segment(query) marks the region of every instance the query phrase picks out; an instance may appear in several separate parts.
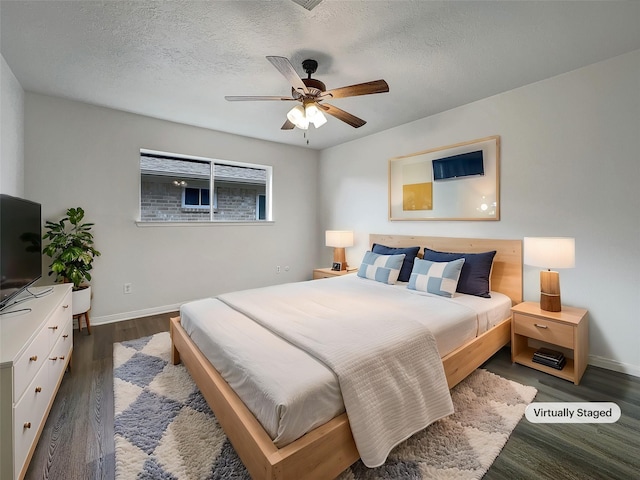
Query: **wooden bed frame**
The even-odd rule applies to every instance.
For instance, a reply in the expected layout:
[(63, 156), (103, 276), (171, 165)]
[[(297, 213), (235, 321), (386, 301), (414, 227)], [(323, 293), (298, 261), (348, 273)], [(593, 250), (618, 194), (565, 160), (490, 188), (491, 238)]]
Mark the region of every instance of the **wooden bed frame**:
[[(170, 329), (172, 344), (171, 356), (173, 365), (182, 361), (191, 375), (253, 479), (323, 479), (334, 478), (360, 458), (354, 442), (346, 412), (311, 431), (285, 447), (277, 448), (259, 422), (191, 340), (180, 324), (180, 317), (171, 318)], [(395, 247), (422, 246), (441, 251), (475, 253), (496, 250), (491, 278), (491, 289), (509, 295), (514, 305), (522, 301), (522, 242), (518, 240), (471, 239), (457, 238), (387, 235), (371, 234), (369, 242)], [(510, 341), (511, 317), (485, 333), (449, 354), (442, 359), (449, 387), (453, 387), (467, 376)]]

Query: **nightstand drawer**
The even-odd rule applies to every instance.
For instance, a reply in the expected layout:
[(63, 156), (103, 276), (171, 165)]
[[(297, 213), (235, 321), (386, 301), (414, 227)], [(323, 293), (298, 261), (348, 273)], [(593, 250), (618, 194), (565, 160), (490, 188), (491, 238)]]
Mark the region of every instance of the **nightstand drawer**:
[(313, 280), (319, 279), (323, 279), (328, 278), (350, 274), (358, 272), (356, 268), (345, 270), (341, 270), (335, 271), (329, 268), (321, 268), (317, 269), (314, 269), (313, 274)]
[(336, 276), (331, 274), (318, 272), (314, 271), (313, 274), (313, 278), (314, 280), (319, 279), (330, 278)]
[(514, 333), (563, 347), (570, 348), (574, 348), (574, 328), (570, 325), (562, 324), (546, 319), (542, 319), (520, 314), (514, 312), (513, 319), (513, 325)]

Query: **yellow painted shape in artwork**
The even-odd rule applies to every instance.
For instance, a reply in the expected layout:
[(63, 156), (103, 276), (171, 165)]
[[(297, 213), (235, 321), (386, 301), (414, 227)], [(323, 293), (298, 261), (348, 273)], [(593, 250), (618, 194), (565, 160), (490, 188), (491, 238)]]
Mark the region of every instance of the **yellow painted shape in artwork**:
[(433, 210), (433, 199), (432, 195), (433, 191), (433, 182), (424, 182), (426, 183), (408, 184), (403, 185), (403, 211), (426, 210)]

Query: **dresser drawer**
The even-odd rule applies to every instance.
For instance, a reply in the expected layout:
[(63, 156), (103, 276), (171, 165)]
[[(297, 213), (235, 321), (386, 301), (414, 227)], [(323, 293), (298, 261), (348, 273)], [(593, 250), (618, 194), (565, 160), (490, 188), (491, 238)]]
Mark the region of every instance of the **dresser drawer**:
[(21, 469), (35, 439), (49, 402), (53, 395), (53, 387), (50, 377), (50, 371), (47, 365), (44, 366), (28, 386), (24, 394), (18, 403), (14, 406), (14, 464), (18, 473)]
[(70, 317), (66, 322), (61, 329), (60, 335), (56, 344), (52, 350), (52, 355), (57, 357), (68, 355), (72, 349), (73, 343), (73, 322)]
[(563, 324), (546, 319), (541, 319), (517, 313), (513, 314), (513, 327), (515, 334), (521, 335), (563, 347), (570, 348), (574, 348), (574, 328), (569, 325)]
[(14, 364), (13, 367), (14, 383), (13, 390), (13, 403), (17, 402), (24, 392), (26, 388), (32, 381), (38, 372), (42, 367), (47, 365), (47, 357), (50, 350), (49, 341), (51, 334), (47, 329), (43, 329), (39, 333), (34, 341), (26, 348), (24, 352)]
[(64, 367), (66, 366), (72, 351), (73, 342), (72, 331), (73, 323), (71, 318), (69, 318), (61, 330), (61, 334), (56, 344), (49, 355), (51, 379), (54, 385), (58, 383), (63, 374)]
[(63, 299), (59, 306), (53, 311), (47, 322), (45, 330), (49, 333), (48, 343), (49, 351), (53, 348), (62, 334), (62, 332), (66, 324), (72, 317), (71, 290)]

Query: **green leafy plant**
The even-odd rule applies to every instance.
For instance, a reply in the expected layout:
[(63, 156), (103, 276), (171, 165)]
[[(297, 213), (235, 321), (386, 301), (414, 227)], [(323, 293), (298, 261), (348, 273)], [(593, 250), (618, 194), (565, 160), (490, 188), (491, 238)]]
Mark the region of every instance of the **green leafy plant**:
[(56, 281), (71, 282), (74, 290), (78, 290), (83, 280), (91, 280), (90, 272), (94, 258), (101, 255), (94, 247), (94, 240), (91, 231), (94, 223), (82, 223), (85, 213), (83, 209), (79, 207), (68, 209), (65, 217), (58, 222), (47, 221), (45, 225), (46, 232), (42, 238), (50, 240), (49, 244), (43, 249), (43, 253), (52, 258), (49, 275), (56, 274)]

